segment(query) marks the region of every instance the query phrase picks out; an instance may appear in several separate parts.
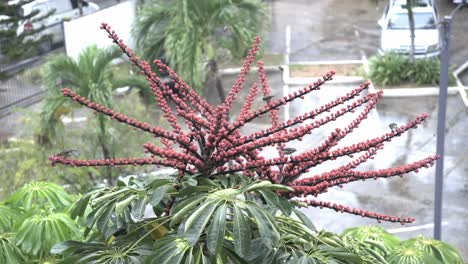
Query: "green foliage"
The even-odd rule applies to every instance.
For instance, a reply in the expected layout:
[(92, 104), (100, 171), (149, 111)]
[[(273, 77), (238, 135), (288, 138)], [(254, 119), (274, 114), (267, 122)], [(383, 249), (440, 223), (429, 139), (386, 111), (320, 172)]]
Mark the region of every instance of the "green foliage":
[(400, 240), (396, 237), (385, 231), (383, 228), (375, 226), (365, 226), (361, 227), (357, 227), (346, 229), (342, 234), (353, 237), (357, 239), (362, 242), (367, 242), (371, 245), (376, 245), (372, 247), (378, 250), (381, 250), (381, 254), (386, 255), (400, 244)]
[(63, 188), (55, 184), (44, 182), (33, 182), (23, 187), (10, 196), (5, 203), (0, 205), (0, 263), (10, 263), (15, 264), (36, 262), (53, 263), (55, 258), (49, 254), (52, 246), (60, 242), (71, 239), (81, 239), (80, 231), (76, 222), (72, 220), (67, 212), (71, 202), (71, 197)]
[(399, 247), (393, 251), (387, 258), (390, 264), (423, 264), (427, 263), (436, 264), (442, 264), (436, 258), (427, 253), (420, 250), (414, 248), (404, 247)]
[(432, 263), (436, 264), (441, 263), (463, 263), (460, 255), (455, 248), (443, 242), (420, 236), (400, 242), (398, 238), (390, 234), (381, 228), (373, 226), (366, 226), (362, 227), (357, 227), (348, 229), (344, 231), (344, 236), (357, 239), (359, 241), (364, 242), (367, 246), (365, 247), (370, 249), (384, 259), (379, 261), (378, 263), (400, 264), (415, 264)]
[(24, 26), (24, 22), (27, 21), (33, 22), (35, 25), (53, 14), (54, 9), (47, 13), (41, 13), (38, 9), (26, 15), (21, 11), (21, 7), (33, 0), (22, 0), (20, 1), (1, 1), (0, 4), (0, 26), (0, 53), (4, 54), (9, 62), (10, 61), (27, 58), (37, 54), (41, 51), (41, 45), (45, 42), (50, 40), (51, 36), (43, 33), (44, 26), (33, 28), (31, 31), (23, 30), (20, 34), (18, 29)]
[(8, 233), (0, 232), (0, 263), (13, 263), (15, 264), (24, 263), (24, 258), (22, 253), (18, 247), (16, 245), (15, 235), (12, 233)]
[[(47, 89), (47, 96), (41, 112), (41, 135), (46, 136), (48, 140), (53, 139), (60, 139), (62, 135), (63, 125), (60, 118), (64, 115), (70, 113), (74, 105), (65, 99), (61, 95), (60, 91), (63, 86), (74, 88), (77, 93), (90, 99), (106, 107), (112, 106), (112, 89), (117, 87), (112, 87), (112, 71), (109, 66), (111, 62), (121, 56), (121, 52), (116, 48), (100, 49), (95, 46), (89, 46), (82, 52), (76, 60), (61, 54), (50, 58), (44, 67), (43, 77), (45, 85)], [(105, 128), (100, 130), (98, 125), (98, 134), (102, 136), (106, 132)], [(104, 122), (102, 118), (101, 123)]]
[[(324, 232), (317, 232), (308, 218), (296, 208), (297, 204), (277, 194), (290, 189), (285, 186), (271, 183), (267, 181), (258, 181), (236, 174), (211, 178), (198, 175), (180, 177), (176, 175), (142, 181), (132, 177), (118, 183), (116, 187), (96, 187), (86, 194), (73, 206), (72, 216), (86, 218), (86, 234), (93, 234), (91, 243), (66, 242), (55, 246), (54, 252), (63, 254), (65, 263), (86, 263), (77, 260), (80, 256), (85, 260), (91, 259), (97, 263), (115, 263), (117, 257), (134, 261), (153, 263), (326, 263), (374, 263), (382, 258), (380, 252), (367, 243), (350, 236), (340, 236)], [(145, 251), (149, 248), (153, 248), (151, 254), (134, 255), (135, 250)], [(153, 216), (145, 216), (145, 211), (149, 208), (153, 208)]]
[(13, 225), (17, 222), (20, 216), (20, 211), (16, 210), (13, 209), (7, 206), (0, 204), (0, 232), (5, 232), (12, 229)]
[(236, 58), (243, 57), (244, 47), (248, 46), (255, 35), (263, 31), (266, 25), (267, 18), (265, 5), (259, 0), (203, 0), (197, 1), (179, 0), (173, 1), (153, 0), (145, 4), (138, 12), (134, 33), (138, 48), (141, 52), (143, 58), (149, 61), (163, 57), (168, 60), (172, 67), (190, 85), (200, 92), (202, 83), (206, 77), (205, 64), (211, 60), (216, 60), (215, 54), (221, 49), (229, 51), (230, 55)]
[(45, 213), (43, 214), (36, 214), (24, 221), (17, 231), (16, 240), (17, 240), (17, 244), (24, 253), (36, 256), (41, 256), (48, 255), (53, 245), (66, 240), (75, 239), (79, 239), (81, 235), (80, 234), (76, 224), (70, 217), (68, 214), (62, 213)]
[(18, 190), (14, 193), (7, 199), (7, 203), (16, 208), (22, 208), (25, 210), (31, 210), (35, 206), (40, 206), (42, 210), (44, 208), (60, 209), (70, 205), (71, 203), (71, 198), (69, 194), (60, 186), (54, 183), (46, 182), (32, 182), (25, 185)]
[(150, 249), (144, 245), (131, 248), (129, 248), (123, 244), (122, 246), (117, 243), (110, 245), (104, 243), (94, 242), (84, 243), (86, 242), (67, 241), (53, 246), (52, 253), (55, 254), (60, 254), (66, 257), (59, 263), (68, 264), (68, 263), (81, 264), (93, 263), (100, 264), (143, 264), (142, 258), (152, 253)]
[(457, 249), (450, 245), (446, 243), (436, 240), (421, 236), (417, 236), (416, 238), (410, 239), (403, 242), (401, 246), (405, 246), (413, 248), (418, 249), (435, 257), (442, 263), (462, 263), (462, 259)]
[[(438, 58), (418, 59), (413, 62), (406, 56), (394, 53), (388, 53), (384, 55), (372, 57), (369, 61), (369, 77), (375, 84), (387, 86), (409, 85), (414, 84), (421, 86), (437, 86), (439, 81), (440, 71), (440, 62)], [(451, 71), (449, 71), (450, 76), (449, 85), (455, 85), (455, 80)]]
[[(74, 140), (61, 143), (57, 142), (51, 146), (43, 146), (34, 142), (35, 136), (40, 133), (40, 117), (38, 113), (21, 109), (16, 110), (21, 116), (20, 120), (21, 124), (15, 132), (19, 139), (11, 140), (0, 146), (0, 172), (0, 180), (3, 184), (0, 190), (0, 199), (4, 198), (28, 182), (45, 180), (59, 184), (68, 184), (70, 192), (83, 193), (92, 186), (102, 182), (102, 175), (105, 175), (105, 169), (89, 167), (85, 168), (73, 167), (65, 167), (58, 170), (50, 165), (47, 157), (68, 149), (80, 149), (79, 153), (74, 153), (76, 158), (100, 157), (103, 153), (97, 143), (98, 139), (95, 132), (85, 128), (89, 124), (96, 124), (97, 117), (91, 111), (87, 114), (85, 123), (71, 124), (63, 127), (63, 138), (73, 138)], [(110, 124), (107, 128), (110, 135), (109, 143), (111, 150), (124, 156), (138, 156), (141, 152), (140, 146), (152, 139), (151, 135), (140, 135), (131, 128), (120, 124)], [(151, 107), (147, 108), (144, 104), (139, 103), (138, 91), (134, 90), (122, 96), (114, 96), (115, 108), (120, 110), (135, 118), (149, 122), (153, 121), (155, 116), (162, 116), (159, 109)], [(143, 167), (138, 169), (118, 168), (114, 169), (115, 174), (124, 175), (146, 173), (152, 168)]]

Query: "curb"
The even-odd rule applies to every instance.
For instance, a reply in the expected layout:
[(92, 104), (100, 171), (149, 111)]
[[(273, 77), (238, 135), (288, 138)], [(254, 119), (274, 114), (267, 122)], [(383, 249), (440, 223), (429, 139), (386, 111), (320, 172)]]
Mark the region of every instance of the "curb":
[[(439, 92), (439, 87), (410, 87), (408, 88), (386, 88), (382, 89), (384, 92), (383, 97), (413, 97), (438, 96)], [(322, 78), (321, 76), (313, 77), (290, 77), (290, 69), (289, 65), (270, 65), (271, 66), (265, 66), (265, 71), (278, 71), (282, 69), (283, 73), (283, 80), (284, 84), (283, 89), (283, 93), (288, 90), (290, 85), (306, 85), (314, 82)], [(468, 87), (465, 87), (458, 77), (459, 74), (468, 68), (468, 61), (457, 69), (453, 73), (457, 83), (457, 87), (448, 87), (448, 95), (454, 95), (459, 94), (466, 108), (468, 108), (468, 97), (465, 91)], [(290, 65), (327, 65), (350, 64), (361, 64), (367, 67), (367, 60), (364, 56), (362, 60), (348, 60), (326, 61), (318, 61), (292, 62)], [(357, 76), (334, 76), (334, 78), (326, 84), (356, 84), (366, 81), (363, 77)], [(241, 68), (229, 68), (225, 69), (221, 69), (219, 74), (235, 74), (240, 72)], [(372, 83), (369, 87), (369, 92), (374, 92), (377, 90)], [(257, 67), (252, 67), (251, 70), (257, 70)]]
[(464, 90), (468, 88), (468, 87), (464, 86), (464, 84), (460, 81), (459, 74), (466, 70), (468, 67), (468, 61), (466, 61), (466, 62), (456, 69), (453, 73), (458, 87), (458, 91), (463, 102), (466, 108), (467, 107), (468, 109), (468, 97), (466, 91)]
[[(433, 87), (425, 87), (417, 88), (413, 87), (415, 88), (388, 88), (380, 89), (384, 91), (384, 97), (413, 97), (434, 96), (438, 96), (439, 92), (439, 88)], [(455, 95), (459, 92), (459, 88), (457, 87), (448, 87), (448, 95)]]
[[(219, 72), (221, 74), (236, 74), (240, 72), (242, 68), (227, 68), (225, 69), (220, 69)], [(264, 66), (265, 71), (277, 71), (281, 70), (278, 68), (283, 65), (267, 65), (269, 66)], [(258, 70), (258, 67), (251, 67), (251, 70), (254, 71)]]

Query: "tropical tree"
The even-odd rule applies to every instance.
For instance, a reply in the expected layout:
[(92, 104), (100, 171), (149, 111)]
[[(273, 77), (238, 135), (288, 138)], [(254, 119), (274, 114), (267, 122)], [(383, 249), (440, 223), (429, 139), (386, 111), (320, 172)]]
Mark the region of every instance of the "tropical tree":
[(202, 0), (198, 1), (182, 0), (169, 1), (163, 0), (146, 1), (138, 13), (134, 29), (134, 35), (142, 58), (151, 61), (158, 58), (165, 58), (174, 69), (181, 74), (181, 77), (199, 93), (202, 93), (203, 82), (211, 78), (222, 101), (225, 97), (219, 74), (218, 67), (219, 58), (216, 53), (221, 50), (227, 51), (233, 58), (239, 58), (245, 55), (245, 49), (256, 34), (261, 33), (266, 25), (267, 18), (265, 4), (258, 0)]
[[(71, 104), (61, 96), (60, 87), (65, 86), (69, 87), (81, 95), (86, 96), (92, 100), (107, 107), (113, 106), (113, 91), (117, 88), (127, 86), (137, 86), (142, 81), (137, 77), (132, 76), (126, 77), (115, 76), (110, 66), (113, 61), (121, 56), (121, 52), (115, 48), (110, 48), (102, 49), (95, 46), (89, 46), (83, 50), (81, 54), (76, 59), (63, 55), (59, 55), (51, 58), (46, 64), (44, 68), (43, 75), (44, 83), (47, 90), (47, 95), (41, 110), (40, 132), (37, 140), (41, 145), (56, 144), (63, 142), (63, 128), (62, 117), (68, 114), (72, 114), (77, 105)], [(98, 114), (96, 120), (96, 125), (98, 144), (101, 150), (103, 158), (109, 159), (115, 156), (111, 145), (113, 138), (109, 130), (106, 120), (102, 114)], [(111, 184), (113, 181), (112, 171), (107, 169), (107, 179)], [(138, 87), (144, 89), (143, 85)]]

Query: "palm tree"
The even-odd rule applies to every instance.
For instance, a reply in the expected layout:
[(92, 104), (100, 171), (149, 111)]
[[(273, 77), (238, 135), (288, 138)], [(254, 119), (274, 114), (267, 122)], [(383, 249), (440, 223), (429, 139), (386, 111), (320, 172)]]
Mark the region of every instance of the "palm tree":
[(216, 53), (222, 49), (227, 50), (233, 58), (239, 58), (244, 56), (244, 48), (249, 46), (254, 36), (261, 33), (265, 27), (267, 19), (267, 14), (265, 6), (260, 0), (176, 0), (172, 1), (162, 0), (146, 1), (141, 8), (137, 17), (134, 33), (138, 49), (143, 58), (150, 61), (156, 58), (165, 58), (182, 78), (198, 92), (202, 92), (202, 83), (208, 79), (213, 79), (221, 100), (224, 100), (224, 93), (218, 71), (218, 60)]
[[(38, 138), (38, 142), (42, 145), (49, 145), (53, 143), (57, 144), (63, 141), (63, 124), (60, 117), (72, 113), (77, 104), (70, 104), (63, 96), (60, 91), (64, 87), (72, 88), (76, 92), (82, 96), (85, 96), (105, 107), (112, 107), (112, 92), (117, 88), (127, 86), (137, 86), (141, 84), (138, 88), (146, 88), (141, 80), (141, 77), (133, 76), (122, 78), (116, 77), (112, 71), (111, 62), (120, 57), (122, 53), (116, 48), (101, 49), (95, 46), (89, 46), (75, 59), (64, 55), (60, 55), (53, 57), (46, 63), (43, 74), (45, 86), (47, 90), (47, 95), (41, 111), (40, 132)], [(102, 115), (98, 114), (96, 119), (97, 125), (97, 131), (98, 145), (102, 152), (103, 158), (109, 159), (114, 157), (110, 141), (110, 135), (106, 120)], [(113, 177), (110, 169), (106, 170), (108, 184), (113, 184)]]

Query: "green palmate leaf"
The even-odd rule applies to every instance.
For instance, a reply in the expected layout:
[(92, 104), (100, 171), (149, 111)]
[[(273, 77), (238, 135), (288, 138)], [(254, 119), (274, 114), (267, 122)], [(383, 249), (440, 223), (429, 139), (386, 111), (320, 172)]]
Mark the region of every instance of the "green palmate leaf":
[(167, 191), (170, 187), (170, 185), (164, 185), (159, 187), (150, 195), (149, 202), (152, 206), (157, 206), (166, 194)]
[(203, 206), (202, 206), (193, 213), (187, 220), (185, 224), (185, 233), (188, 242), (190, 246), (194, 246), (197, 242), (209, 221), (212, 215), (216, 209), (220, 202), (210, 202)]
[(419, 235), (418, 237), (404, 241), (402, 242), (402, 246), (410, 248), (414, 248), (422, 251), (436, 258), (443, 263), (463, 263), (462, 259), (457, 249), (443, 242), (425, 237)]
[(393, 250), (389, 256), (385, 259), (391, 264), (443, 264), (438, 259), (431, 255), (418, 249), (401, 246)]
[(49, 207), (58, 209), (63, 208), (71, 204), (71, 196), (60, 186), (56, 184), (47, 182), (33, 182), (28, 184), (27, 184), (15, 192), (7, 199), (7, 203), (14, 207), (21, 207), (27, 210), (31, 209), (33, 207), (45, 208)]
[(84, 216), (85, 213), (89, 203), (91, 197), (93, 193), (91, 192), (89, 192), (86, 194), (77, 201), (73, 206), (70, 212), (71, 217), (74, 219)]
[(17, 238), (17, 245), (21, 248), (23, 252), (33, 255), (40, 255), (47, 254), (53, 245), (66, 240), (80, 238), (81, 236), (76, 224), (67, 214), (61, 213), (53, 213), (55, 214), (43, 215), (36, 215), (24, 221), (18, 231)]
[(294, 209), (294, 214), (300, 219), (303, 224), (311, 230), (314, 231), (316, 231), (316, 228), (307, 216), (299, 210), (298, 209)]
[(386, 231), (382, 228), (374, 226), (363, 226), (361, 227), (356, 227), (347, 229), (342, 233), (347, 236), (351, 236), (362, 242), (369, 240), (377, 242), (381, 244), (385, 250), (382, 253), (386, 254), (400, 244), (400, 240), (396, 237)]
[(205, 199), (205, 195), (200, 195), (196, 197), (192, 197), (192, 199), (187, 199), (175, 206), (172, 219), (170, 225), (173, 226), (177, 223), (181, 221), (183, 217), (199, 204)]
[(0, 232), (11, 232), (12, 230), (13, 224), (17, 223), (19, 219), (21, 210), (14, 210), (6, 206), (0, 204)]
[(278, 196), (277, 194), (270, 190), (259, 190), (258, 192), (260, 193), (267, 203), (268, 204), (274, 208), (281, 210), (282, 213), (287, 216), (291, 215), (293, 208), (291, 204), (286, 198)]
[(234, 205), (233, 208), (233, 235), (235, 251), (238, 254), (242, 257), (248, 256), (249, 252), (251, 237), (251, 233), (250, 228), (246, 220), (244, 215), (241, 210), (238, 206)]
[(258, 182), (254, 182), (254, 183), (247, 186), (246, 187), (243, 191), (245, 192), (249, 192), (261, 190), (267, 190), (286, 191), (292, 191), (294, 190), (290, 187), (284, 185), (278, 184), (273, 184), (269, 181), (262, 181)]
[(246, 209), (251, 213), (255, 220), (258, 230), (263, 242), (268, 248), (272, 249), (278, 242), (280, 238), (280, 235), (278, 231), (276, 226), (275, 221), (265, 210), (259, 207), (255, 204), (250, 204)]
[(136, 219), (142, 219), (142, 218), (144, 215), (145, 210), (147, 202), (148, 197), (140, 197), (135, 203), (132, 208), (131, 215)]
[(77, 264), (101, 263), (139, 264), (145, 263), (147, 256), (153, 253), (148, 245), (144, 244), (138, 245), (130, 248), (129, 245), (123, 244), (119, 241), (110, 245), (102, 243), (94, 242), (65, 241), (54, 246), (51, 251), (54, 254), (60, 254), (64, 256), (63, 260), (59, 263), (66, 264), (72, 263)]
[(148, 260), (149, 263), (156, 264), (167, 264), (204, 263), (203, 260), (207, 260), (203, 253), (203, 249), (198, 243), (192, 247), (189, 244), (186, 239), (179, 238), (173, 235), (169, 235), (159, 240), (155, 241), (154, 246), (153, 254)]
[(16, 245), (15, 235), (12, 233), (4, 233), (0, 232), (0, 263), (5, 263), (20, 264), (25, 262), (24, 256), (23, 255), (20, 250)]
[(132, 195), (130, 197), (129, 195), (126, 199), (122, 200), (115, 204), (115, 212), (117, 215), (121, 215), (123, 213), (124, 209), (128, 207), (131, 203), (131, 202), (139, 197)]
[(215, 255), (219, 252), (224, 242), (225, 236), (226, 220), (227, 206), (225, 203), (218, 207), (215, 213), (210, 226), (207, 237), (207, 246), (210, 252)]

